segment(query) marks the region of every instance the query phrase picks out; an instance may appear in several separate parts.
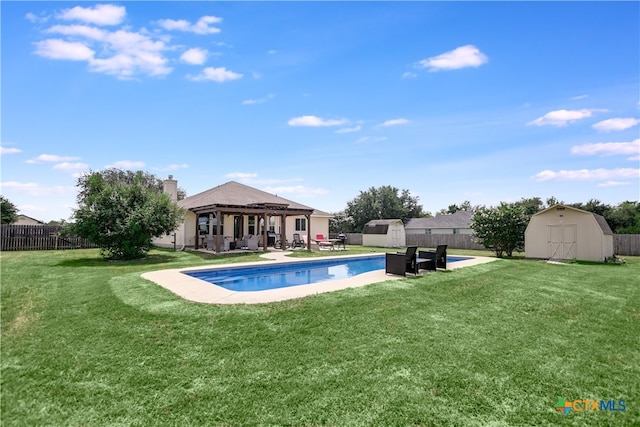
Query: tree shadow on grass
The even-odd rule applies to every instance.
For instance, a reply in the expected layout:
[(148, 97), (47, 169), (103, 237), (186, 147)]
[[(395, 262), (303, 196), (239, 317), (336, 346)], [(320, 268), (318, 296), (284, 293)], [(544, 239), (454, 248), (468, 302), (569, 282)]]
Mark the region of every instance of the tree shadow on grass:
[(65, 267), (103, 267), (126, 266), (141, 266), (163, 264), (176, 261), (176, 257), (170, 255), (160, 254), (151, 254), (139, 259), (127, 260), (112, 260), (99, 257), (92, 257), (64, 260), (55, 265)]

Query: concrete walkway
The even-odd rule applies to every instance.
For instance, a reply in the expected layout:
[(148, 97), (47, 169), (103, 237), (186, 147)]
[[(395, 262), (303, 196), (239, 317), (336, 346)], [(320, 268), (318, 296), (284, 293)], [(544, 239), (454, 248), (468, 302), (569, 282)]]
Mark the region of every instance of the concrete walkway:
[[(263, 266), (268, 263), (262, 262), (250, 262), (188, 268), (161, 270), (142, 274), (142, 277), (155, 283), (171, 291), (184, 299), (195, 302), (214, 304), (245, 304), (266, 303), (298, 298), (321, 293), (334, 291), (354, 287), (358, 287), (389, 280), (401, 279), (404, 277), (385, 274), (384, 270), (378, 270), (361, 274), (350, 278), (262, 291), (242, 292), (232, 291), (184, 274), (182, 272), (207, 270), (232, 267)], [(351, 258), (365, 256), (365, 254), (315, 258), (290, 258), (286, 256), (292, 252), (268, 252), (260, 256), (275, 263), (284, 262), (291, 263), (308, 261), (316, 259), (326, 260)], [(496, 260), (495, 258), (475, 257), (471, 259), (452, 263), (448, 266), (448, 270), (455, 269)], [(433, 272), (427, 274), (438, 274)]]

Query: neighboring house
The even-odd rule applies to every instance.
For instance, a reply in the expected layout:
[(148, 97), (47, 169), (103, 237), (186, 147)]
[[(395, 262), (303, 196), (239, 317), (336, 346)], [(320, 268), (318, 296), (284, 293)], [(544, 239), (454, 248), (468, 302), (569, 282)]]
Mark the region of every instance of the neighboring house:
[(44, 222), (38, 220), (22, 214), (20, 214), (16, 216), (18, 218), (17, 222), (13, 223), (15, 225), (44, 225)]
[(406, 246), (406, 241), (405, 228), (401, 219), (381, 219), (379, 220), (371, 220), (363, 227), (362, 242), (363, 246), (386, 247), (402, 247)]
[(185, 210), (184, 221), (175, 232), (175, 244), (173, 234), (156, 239), (153, 243), (162, 246), (192, 247), (201, 248), (207, 239), (214, 241), (217, 253), (230, 246), (227, 242), (236, 242), (248, 235), (261, 236), (260, 242), (266, 240), (269, 245), (285, 236), (288, 242), (293, 241), (293, 233), (299, 234), (306, 243), (310, 246), (311, 237), (320, 234), (328, 235), (330, 214), (234, 181), (231, 181), (187, 198), (177, 201), (177, 181), (170, 176), (164, 183), (164, 191)]
[(431, 218), (411, 218), (405, 226), (406, 234), (473, 234), (473, 230), (469, 227), (473, 216), (472, 212), (460, 210), (452, 214), (438, 215)]
[(613, 233), (605, 218), (597, 214), (561, 204), (557, 204), (535, 214), (531, 218), (525, 232), (525, 253), (527, 258), (546, 259), (575, 259), (591, 261), (602, 261), (614, 255)]

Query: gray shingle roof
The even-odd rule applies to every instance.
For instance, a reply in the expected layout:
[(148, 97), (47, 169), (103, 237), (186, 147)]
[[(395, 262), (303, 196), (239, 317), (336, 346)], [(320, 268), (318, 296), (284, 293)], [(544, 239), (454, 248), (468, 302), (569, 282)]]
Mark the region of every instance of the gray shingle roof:
[(234, 181), (230, 181), (226, 183), (178, 201), (178, 205), (185, 209), (197, 209), (205, 206), (220, 205), (243, 206), (262, 203), (288, 205), (289, 208), (293, 209), (314, 210), (313, 215), (324, 216), (332, 216), (332, 215), (305, 205), (272, 194)]
[(386, 234), (390, 225), (399, 222), (403, 222), (399, 219), (381, 219), (377, 220), (371, 220), (365, 225), (363, 229), (363, 234)]
[(440, 215), (436, 215), (436, 217), (430, 218), (413, 218), (409, 220), (405, 228), (410, 229), (426, 229), (449, 228), (454, 228), (458, 229), (463, 228), (470, 228), (470, 225), (473, 213), (468, 211), (458, 211), (452, 214)]

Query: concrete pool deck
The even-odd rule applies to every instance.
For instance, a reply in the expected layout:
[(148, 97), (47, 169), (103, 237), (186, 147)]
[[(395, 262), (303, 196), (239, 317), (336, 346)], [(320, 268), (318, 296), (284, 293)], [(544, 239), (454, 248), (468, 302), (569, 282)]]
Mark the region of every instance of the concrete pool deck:
[[(385, 274), (384, 270), (378, 270), (361, 274), (350, 278), (260, 291), (244, 292), (232, 291), (182, 273), (189, 271), (197, 271), (231, 267), (264, 266), (266, 262), (249, 262), (247, 263), (237, 263), (162, 270), (144, 273), (140, 276), (159, 285), (188, 301), (211, 304), (253, 304), (274, 302), (297, 298), (349, 288), (358, 287), (389, 280), (397, 280), (405, 277)], [(290, 251), (284, 252), (269, 252), (260, 256), (276, 263), (281, 262), (293, 263), (320, 259), (324, 260), (333, 259), (340, 259), (366, 256), (366, 254), (349, 255), (315, 258), (289, 258)], [(496, 258), (484, 257), (474, 257), (467, 260), (450, 263), (447, 269), (451, 270), (496, 260)], [(422, 274), (435, 274), (431, 272)]]

